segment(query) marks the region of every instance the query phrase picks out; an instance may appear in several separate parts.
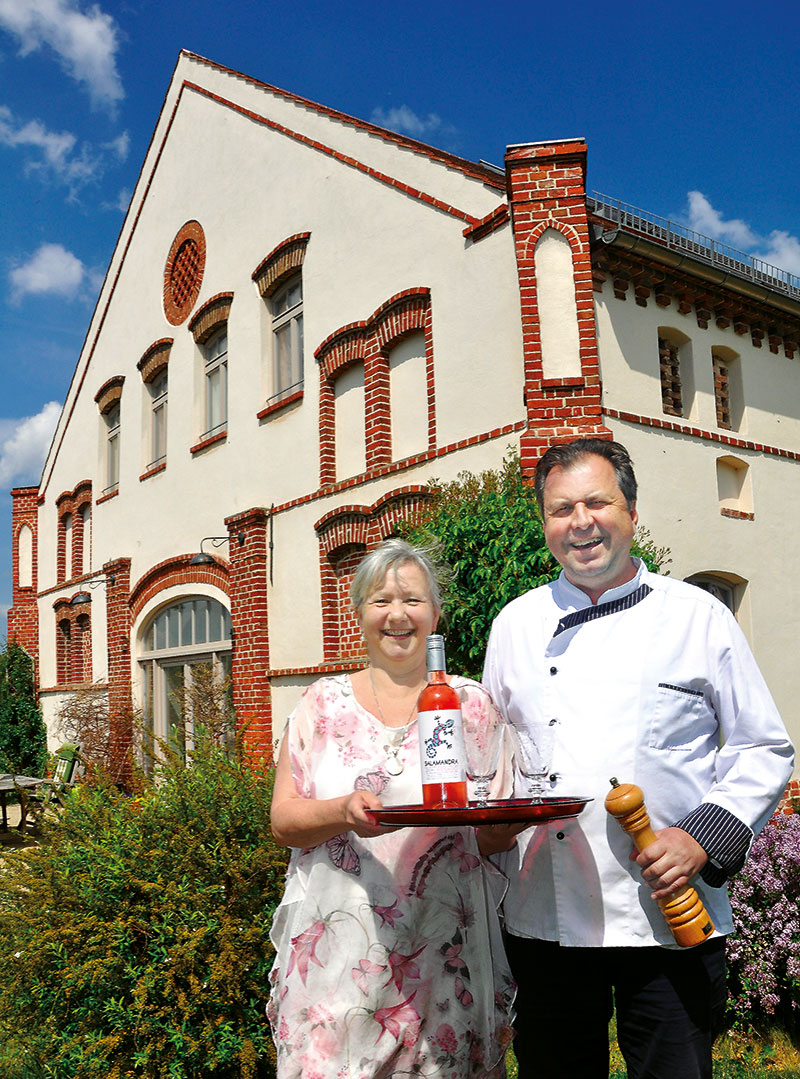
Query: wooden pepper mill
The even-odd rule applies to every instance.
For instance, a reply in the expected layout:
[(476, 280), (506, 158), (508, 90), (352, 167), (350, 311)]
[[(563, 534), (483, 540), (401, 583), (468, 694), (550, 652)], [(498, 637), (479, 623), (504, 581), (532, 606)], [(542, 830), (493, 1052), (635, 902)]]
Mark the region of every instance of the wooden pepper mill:
[[(714, 925), (695, 889), (688, 885), (657, 902), (676, 941), (682, 947), (691, 947), (703, 942), (714, 932)], [(631, 835), (637, 850), (641, 851), (656, 840), (644, 802), (643, 792), (638, 786), (631, 784), (620, 784), (616, 778), (611, 778), (612, 789), (605, 799), (606, 810), (619, 821), (624, 830)]]

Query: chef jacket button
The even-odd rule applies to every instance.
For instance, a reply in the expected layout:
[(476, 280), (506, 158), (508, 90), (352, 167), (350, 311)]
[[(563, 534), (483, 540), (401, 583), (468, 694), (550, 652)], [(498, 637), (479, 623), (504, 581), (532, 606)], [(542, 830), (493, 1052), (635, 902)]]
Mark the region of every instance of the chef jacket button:
[(558, 668), (555, 666), (551, 666), (549, 670), (550, 675), (552, 676), (558, 673)]
[(559, 840), (563, 840), (565, 838), (565, 834), (563, 831), (559, 831), (557, 834), (556, 838)]

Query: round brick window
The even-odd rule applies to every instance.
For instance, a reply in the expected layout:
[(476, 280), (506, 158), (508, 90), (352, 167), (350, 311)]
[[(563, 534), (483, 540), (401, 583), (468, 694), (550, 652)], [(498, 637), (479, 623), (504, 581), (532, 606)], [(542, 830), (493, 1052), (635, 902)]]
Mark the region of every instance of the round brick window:
[(206, 250), (205, 234), (198, 221), (191, 221), (183, 225), (174, 239), (167, 260), (164, 272), (164, 287), (163, 300), (165, 315), (170, 324), (179, 325), (185, 321), (195, 304), (201, 288), (205, 264)]

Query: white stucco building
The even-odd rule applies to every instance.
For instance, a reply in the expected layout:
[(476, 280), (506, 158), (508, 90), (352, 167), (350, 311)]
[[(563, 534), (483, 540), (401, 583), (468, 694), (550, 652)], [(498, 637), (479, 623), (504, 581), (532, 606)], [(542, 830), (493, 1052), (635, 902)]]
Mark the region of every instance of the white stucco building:
[(503, 170), (462, 159), (181, 53), (95, 310), (39, 485), (14, 491), (14, 595), (8, 630), (36, 656), (42, 705), (51, 724), (64, 695), (87, 683), (107, 687), (112, 713), (141, 705), (163, 736), (169, 731), (173, 694), (200, 661), (232, 669), (236, 707), (253, 741), (268, 747), (305, 684), (321, 672), (355, 665), (359, 636), (342, 598), (357, 559), (423, 498), (426, 480), (497, 466), (512, 443), (529, 469), (552, 438), (611, 434), (631, 449), (640, 483), (640, 517), (657, 543), (671, 547), (671, 574), (698, 580), (722, 594), (743, 625), (795, 739), (800, 740), (800, 676), (791, 660), (800, 639), (793, 587), (779, 578), (800, 492), (800, 282), (585, 190), (587, 148), (580, 139), (509, 146)]

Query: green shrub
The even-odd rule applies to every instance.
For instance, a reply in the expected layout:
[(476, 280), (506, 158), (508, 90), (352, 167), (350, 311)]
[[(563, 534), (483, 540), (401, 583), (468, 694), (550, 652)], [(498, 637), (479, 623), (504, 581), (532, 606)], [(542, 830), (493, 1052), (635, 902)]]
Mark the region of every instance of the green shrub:
[(126, 1079), (130, 1077), (186, 1079), (262, 1079), (274, 1075), (274, 1056), (265, 1012), (273, 953), (267, 933), (282, 890), (288, 853), (273, 843), (269, 834), (270, 770), (229, 758), (221, 749), (208, 746), (196, 750), (190, 768), (171, 757), (158, 778), (137, 800), (126, 797), (111, 784), (75, 789), (62, 816), (46, 825), (39, 847), (5, 853), (2, 860), (3, 886), (0, 896), (0, 1071), (5, 1079)]
[(0, 655), (0, 771), (27, 775), (42, 775), (47, 758), (46, 729), (36, 700), (33, 659), (16, 641), (10, 641)]

